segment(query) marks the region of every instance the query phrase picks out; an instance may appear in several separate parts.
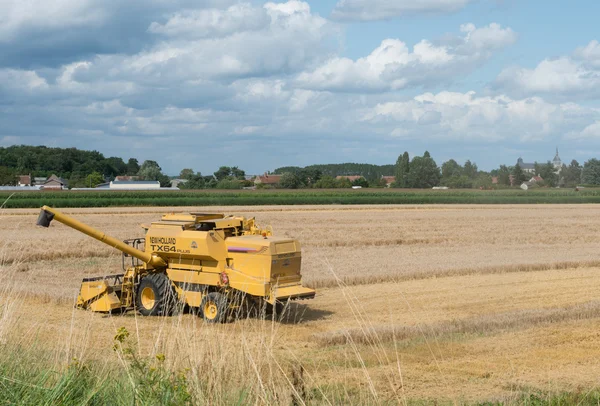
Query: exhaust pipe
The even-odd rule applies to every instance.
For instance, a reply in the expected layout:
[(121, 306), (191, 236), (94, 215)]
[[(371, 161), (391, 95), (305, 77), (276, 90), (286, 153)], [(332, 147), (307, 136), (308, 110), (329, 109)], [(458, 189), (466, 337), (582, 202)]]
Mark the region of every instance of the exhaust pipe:
[(36, 224), (43, 227), (48, 228), (50, 224), (54, 217), (54, 214), (45, 210), (42, 209), (38, 218)]

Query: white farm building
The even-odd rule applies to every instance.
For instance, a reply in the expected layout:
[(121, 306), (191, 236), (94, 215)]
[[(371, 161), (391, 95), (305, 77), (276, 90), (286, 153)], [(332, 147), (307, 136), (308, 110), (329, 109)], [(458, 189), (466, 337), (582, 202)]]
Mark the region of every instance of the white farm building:
[(114, 190), (151, 190), (160, 189), (160, 181), (111, 181), (109, 184), (109, 189)]

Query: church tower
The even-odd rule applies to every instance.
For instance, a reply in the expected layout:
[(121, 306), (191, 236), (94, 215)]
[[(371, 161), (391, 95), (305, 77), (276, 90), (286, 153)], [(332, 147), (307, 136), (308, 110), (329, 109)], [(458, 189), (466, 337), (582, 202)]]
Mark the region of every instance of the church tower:
[(552, 162), (553, 165), (555, 170), (557, 173), (560, 172), (560, 171), (562, 167), (562, 162), (559, 156), (558, 146), (557, 148), (556, 146), (556, 154)]

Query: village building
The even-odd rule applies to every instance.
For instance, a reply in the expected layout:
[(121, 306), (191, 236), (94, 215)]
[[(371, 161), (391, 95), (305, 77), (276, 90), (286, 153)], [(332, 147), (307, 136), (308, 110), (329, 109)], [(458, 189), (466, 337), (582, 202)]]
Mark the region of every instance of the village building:
[(528, 173), (535, 173), (535, 163), (525, 163), (521, 157), (519, 157), (517, 161), (517, 166), (518, 164), (523, 171), (523, 172)]
[[(525, 173), (530, 173), (535, 175), (535, 163), (528, 163), (524, 162), (522, 158), (518, 157), (517, 163)], [(557, 174), (561, 172), (562, 166), (562, 161), (559, 156), (559, 151), (557, 146), (555, 156), (551, 162)]]
[(339, 180), (343, 179), (347, 179), (351, 182), (353, 182), (356, 180), (363, 178), (363, 176), (359, 175), (339, 175), (341, 176), (336, 176), (336, 179)]
[(544, 179), (540, 176), (538, 175), (534, 176), (529, 180), (530, 185), (531, 184), (535, 184), (536, 183), (543, 182)]
[(556, 149), (556, 154), (552, 162), (553, 165), (556, 172), (557, 173), (559, 173), (561, 171), (562, 167), (562, 162), (559, 156), (558, 146)]
[(170, 182), (172, 188), (178, 188), (180, 184), (181, 185), (184, 184), (189, 181), (186, 179), (172, 179)]
[(21, 175), (17, 176), (17, 186), (22, 187), (30, 186), (32, 185), (31, 180), (31, 175)]
[(33, 180), (33, 184), (36, 185), (43, 185), (47, 180), (47, 178), (45, 177), (34, 177)]
[(109, 184), (109, 189), (114, 190), (149, 190), (160, 189), (160, 181), (111, 181)]
[(277, 175), (269, 174), (265, 172), (265, 174), (261, 176), (257, 176), (254, 180), (254, 184), (257, 185), (261, 184), (264, 185), (275, 185), (279, 184), (282, 175)]
[(395, 181), (396, 180), (395, 176), (386, 176), (382, 175), (381, 178), (381, 179), (385, 181), (386, 185), (386, 187), (391, 187), (391, 186)]
[(68, 188), (68, 184), (67, 181), (53, 174), (42, 184), (44, 190), (62, 190)]

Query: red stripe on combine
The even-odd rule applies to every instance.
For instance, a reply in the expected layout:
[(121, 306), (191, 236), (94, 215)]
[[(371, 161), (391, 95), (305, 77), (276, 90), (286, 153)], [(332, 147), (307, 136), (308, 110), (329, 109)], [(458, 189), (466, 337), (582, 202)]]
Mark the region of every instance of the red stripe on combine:
[(228, 247), (228, 252), (238, 252), (245, 253), (252, 252), (256, 252), (259, 250), (250, 248), (242, 247)]

